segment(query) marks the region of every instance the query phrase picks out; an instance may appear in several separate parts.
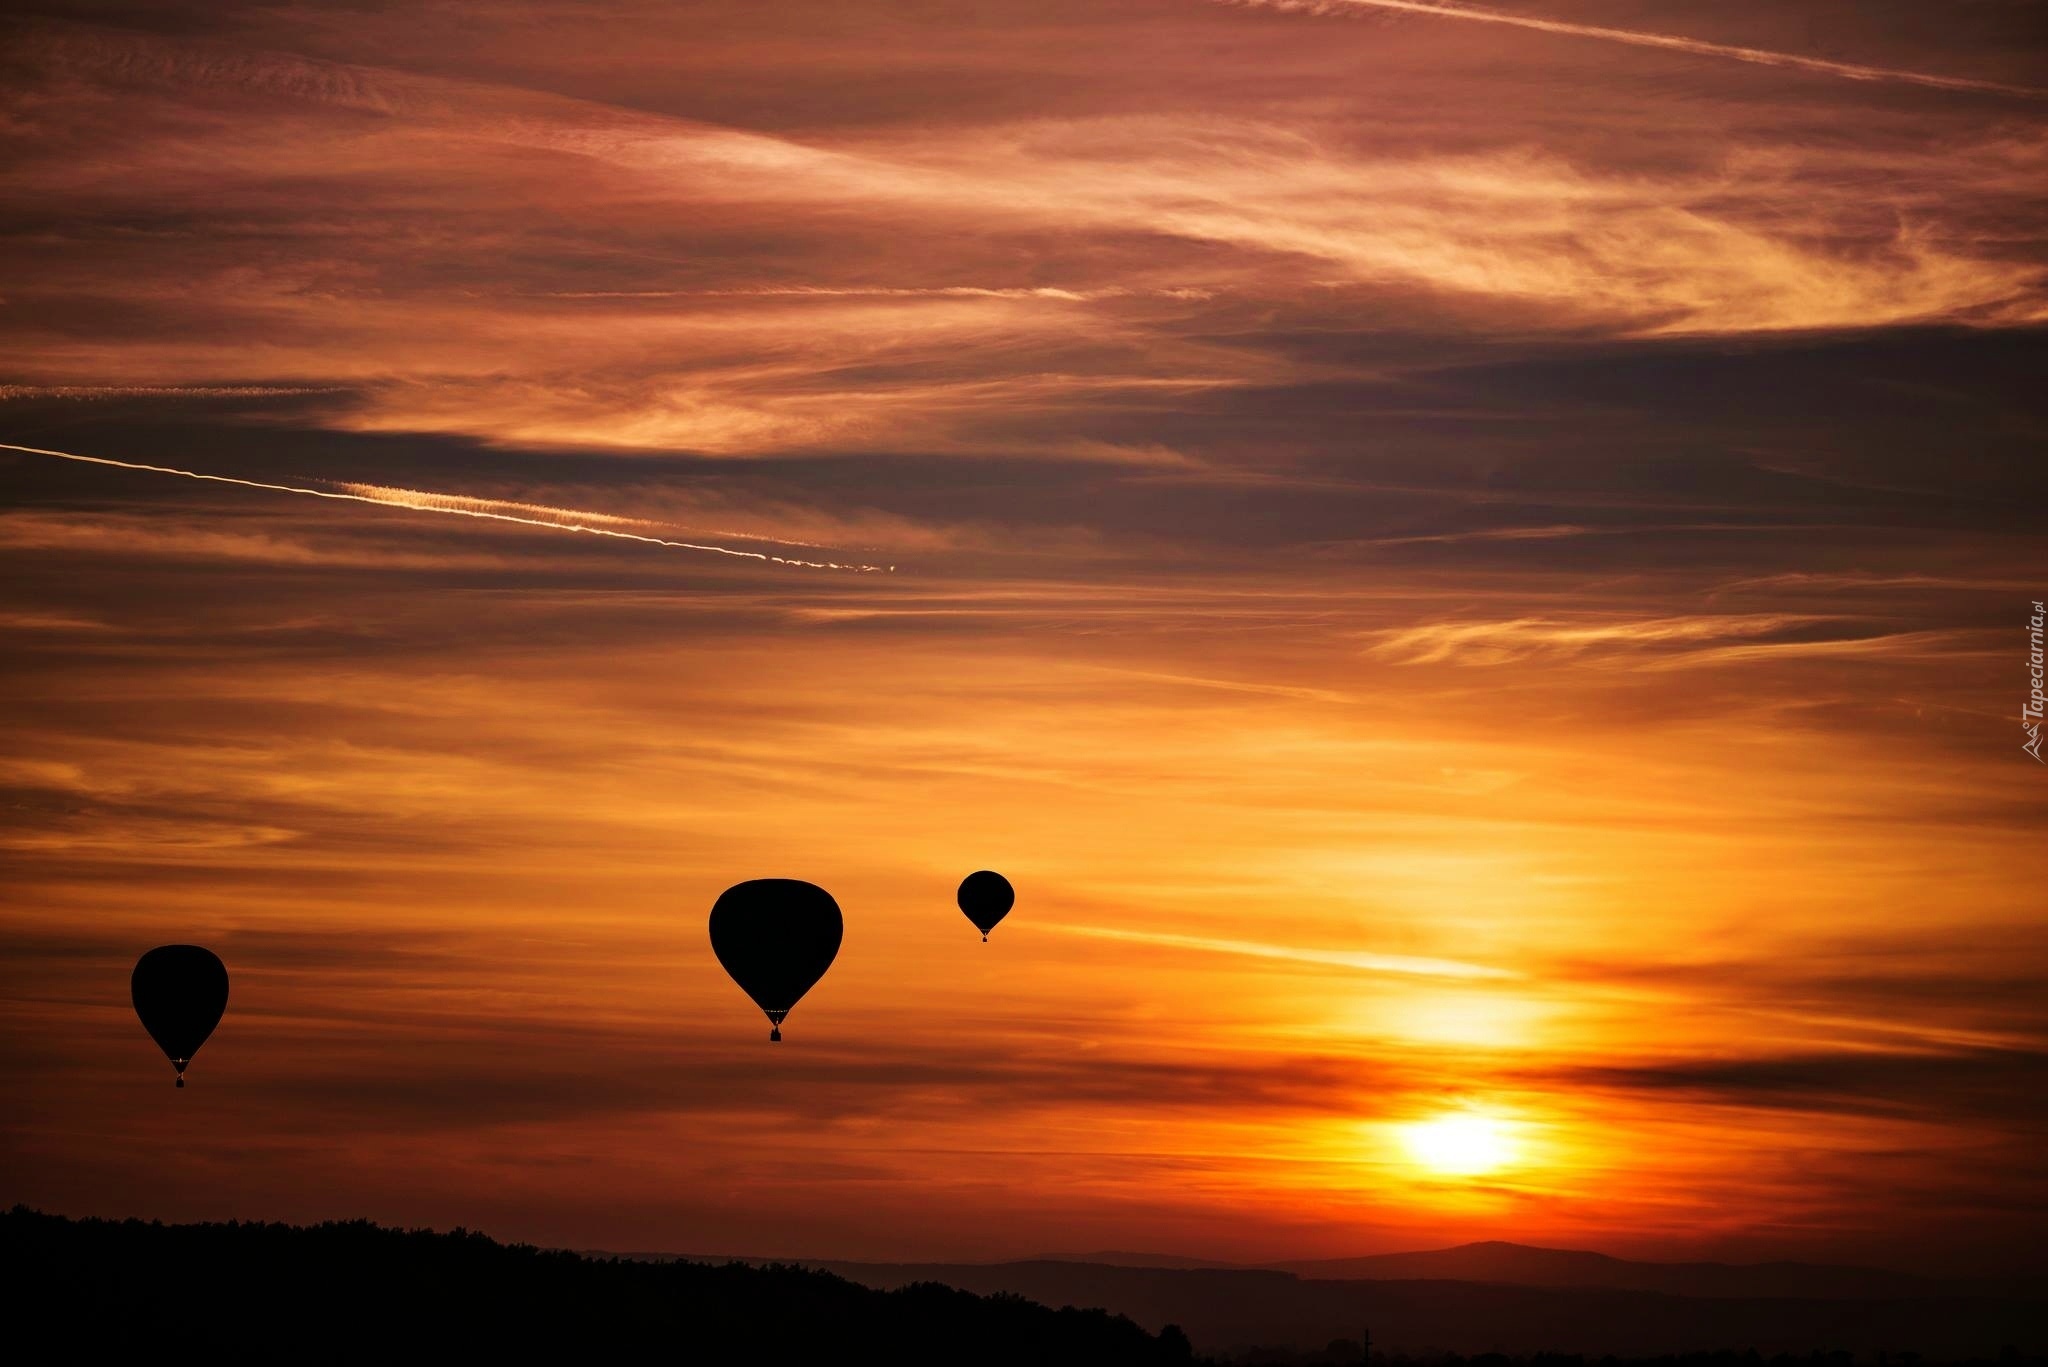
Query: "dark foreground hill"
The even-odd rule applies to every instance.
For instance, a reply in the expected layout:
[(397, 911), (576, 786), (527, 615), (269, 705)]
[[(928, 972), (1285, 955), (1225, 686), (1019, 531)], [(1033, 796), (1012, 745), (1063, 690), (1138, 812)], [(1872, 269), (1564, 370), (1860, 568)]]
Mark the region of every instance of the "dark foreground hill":
[(393, 1230), (358, 1221), (309, 1227), (247, 1223), (179, 1225), (64, 1219), (18, 1207), (0, 1218), (0, 1266), (8, 1267), (6, 1356), (22, 1363), (133, 1360), (325, 1362), (599, 1360), (641, 1355), (706, 1364), (1013, 1364), (1131, 1367), (1187, 1361), (1187, 1343), (1176, 1332), (1157, 1337), (1101, 1310), (1053, 1310), (1012, 1295), (983, 1296), (929, 1283), (877, 1291), (815, 1269), (601, 1260), (498, 1243), (476, 1233)]
[(1054, 1261), (983, 1264), (811, 1263), (878, 1289), (934, 1281), (986, 1294), (1005, 1290), (1044, 1303), (1102, 1306), (1154, 1328), (1169, 1322), (1183, 1327), (1199, 1351), (1227, 1353), (1257, 1345), (1316, 1347), (1370, 1330), (1375, 1347), (1399, 1354), (1559, 1353), (1639, 1358), (1725, 1351), (1800, 1355), (1845, 1350), (1864, 1356), (1916, 1354), (1933, 1361), (1998, 1360), (2009, 1346), (2029, 1356), (2048, 1352), (2048, 1302), (2024, 1298), (1943, 1294), (1821, 1299), (1810, 1297), (1695, 1297), (1626, 1289), (1524, 1286), (1449, 1280), (1318, 1280), (1276, 1270), (1125, 1267)]

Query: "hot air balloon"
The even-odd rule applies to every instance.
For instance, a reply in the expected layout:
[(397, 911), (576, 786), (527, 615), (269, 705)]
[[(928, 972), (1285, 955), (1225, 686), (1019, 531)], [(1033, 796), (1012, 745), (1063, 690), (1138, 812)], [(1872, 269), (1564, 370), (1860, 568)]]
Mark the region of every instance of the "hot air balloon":
[(1003, 875), (989, 870), (982, 870), (970, 874), (959, 887), (957, 897), (959, 907), (982, 933), (985, 943), (990, 931), (1004, 918), (1014, 905), (1015, 895), (1013, 887)]
[(825, 890), (806, 881), (764, 878), (740, 883), (721, 893), (710, 914), (709, 930), (713, 950), (725, 970), (771, 1020), (771, 1041), (780, 1041), (780, 1024), (797, 1002), (823, 975), (837, 955), (843, 936), (843, 919), (838, 905)]
[(177, 1069), (177, 1088), (185, 1087), (184, 1071), (199, 1047), (207, 1040), (223, 1016), (229, 995), (229, 978), (221, 959), (205, 948), (183, 944), (162, 946), (148, 951), (137, 961), (131, 977), (131, 999), (141, 1023)]

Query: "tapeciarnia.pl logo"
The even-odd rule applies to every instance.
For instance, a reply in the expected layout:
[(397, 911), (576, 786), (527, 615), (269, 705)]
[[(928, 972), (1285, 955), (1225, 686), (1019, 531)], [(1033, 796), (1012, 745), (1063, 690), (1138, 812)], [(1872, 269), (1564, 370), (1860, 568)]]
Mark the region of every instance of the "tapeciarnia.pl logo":
[(2042, 721), (2044, 709), (2044, 617), (2048, 617), (2042, 600), (2032, 603), (2032, 615), (2029, 621), (2029, 645), (2028, 668), (2031, 684), (2028, 700), (2023, 706), (2022, 725), (2028, 738), (2021, 748), (2038, 762), (2048, 764), (2042, 754)]

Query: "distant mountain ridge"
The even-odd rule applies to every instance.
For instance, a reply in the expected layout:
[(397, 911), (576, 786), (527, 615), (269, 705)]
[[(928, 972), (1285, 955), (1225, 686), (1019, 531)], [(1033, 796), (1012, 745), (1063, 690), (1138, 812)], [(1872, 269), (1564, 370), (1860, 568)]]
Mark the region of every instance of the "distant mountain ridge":
[(1547, 1248), (1502, 1241), (1485, 1241), (1437, 1250), (1265, 1264), (1312, 1279), (1451, 1280), (1546, 1287), (1648, 1291), (1692, 1297), (1838, 1299), (1955, 1294), (1965, 1286), (1888, 1269), (1781, 1261), (1755, 1264), (1636, 1261), (1588, 1251)]
[(1110, 1250), (1075, 1254), (1047, 1254), (1022, 1261), (1070, 1262), (1122, 1267), (1241, 1269), (1269, 1266), (1265, 1264), (1251, 1264), (1170, 1254)]
[(1370, 1330), (1376, 1346), (1407, 1353), (1561, 1352), (1628, 1357), (1715, 1351), (1920, 1353), (1930, 1360), (1995, 1359), (2007, 1344), (2048, 1344), (2048, 1291), (2035, 1282), (1947, 1281), (1886, 1269), (1791, 1262), (1748, 1264), (1639, 1262), (1598, 1253), (1491, 1241), (1435, 1250), (1250, 1266), (1214, 1263), (1182, 1255), (1111, 1250), (1075, 1256), (990, 1263), (897, 1263), (783, 1258), (883, 1290), (931, 1281), (984, 1295), (1007, 1292), (1049, 1305), (1105, 1308), (1151, 1329), (1178, 1323), (1204, 1352), (1261, 1346), (1311, 1349)]
[[(921, 1263), (927, 1267), (980, 1268), (1044, 1263), (1175, 1270), (1278, 1271), (1314, 1281), (1447, 1281), (1553, 1289), (1634, 1291), (1703, 1299), (1861, 1300), (1895, 1298), (1982, 1297), (2032, 1299), (2048, 1297), (2048, 1285), (2037, 1278), (1936, 1278), (1892, 1269), (1783, 1260), (1750, 1264), (1632, 1260), (1587, 1250), (1560, 1249), (1495, 1240), (1437, 1249), (1337, 1258), (1244, 1263), (1165, 1253), (1119, 1250), (1049, 1254), (1028, 1259)], [(758, 1264), (783, 1261), (833, 1268), (900, 1265), (843, 1260), (636, 1252), (616, 1254), (591, 1251), (591, 1256), (616, 1256), (639, 1260), (743, 1261)]]
[(1375, 1347), (1402, 1354), (1557, 1353), (1636, 1358), (1752, 1350), (1768, 1355), (1917, 1353), (1926, 1361), (1997, 1360), (2006, 1346), (2048, 1343), (2048, 1299), (1959, 1294), (1935, 1282), (1935, 1293), (1868, 1297), (1698, 1296), (1626, 1288), (1520, 1285), (1502, 1281), (1349, 1278), (1311, 1279), (1280, 1268), (1147, 1267), (1047, 1260), (990, 1264), (896, 1264), (803, 1260), (808, 1265), (881, 1290), (935, 1282), (984, 1295), (1011, 1293), (1050, 1306), (1101, 1307), (1149, 1329), (1177, 1323), (1203, 1352), (1232, 1352), (1255, 1347), (1315, 1348), (1369, 1331)]
[(1627, 1290), (1706, 1298), (1860, 1299), (1905, 1296), (2012, 1294), (2013, 1284), (1933, 1278), (1885, 1268), (1783, 1261), (1746, 1264), (1630, 1260), (1592, 1251), (1541, 1247), (1505, 1241), (1481, 1241), (1440, 1249), (1337, 1258), (1235, 1263), (1179, 1255), (1118, 1251), (1055, 1255), (1029, 1260), (1096, 1264), (1115, 1267), (1196, 1268), (1287, 1271), (1309, 1280), (1458, 1281), (1552, 1288)]

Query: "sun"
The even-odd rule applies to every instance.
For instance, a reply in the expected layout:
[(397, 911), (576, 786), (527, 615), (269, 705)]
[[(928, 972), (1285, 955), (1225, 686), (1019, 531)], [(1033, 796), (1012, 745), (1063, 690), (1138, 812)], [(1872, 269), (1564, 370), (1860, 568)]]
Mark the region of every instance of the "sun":
[(1414, 1160), (1422, 1167), (1443, 1175), (1472, 1176), (1487, 1173), (1512, 1163), (1518, 1155), (1513, 1123), (1482, 1114), (1458, 1113), (1400, 1126), (1400, 1137)]

